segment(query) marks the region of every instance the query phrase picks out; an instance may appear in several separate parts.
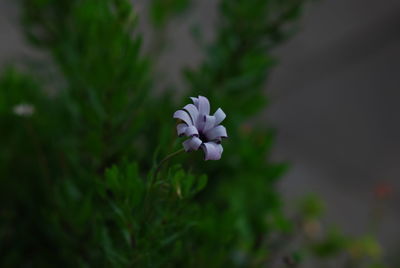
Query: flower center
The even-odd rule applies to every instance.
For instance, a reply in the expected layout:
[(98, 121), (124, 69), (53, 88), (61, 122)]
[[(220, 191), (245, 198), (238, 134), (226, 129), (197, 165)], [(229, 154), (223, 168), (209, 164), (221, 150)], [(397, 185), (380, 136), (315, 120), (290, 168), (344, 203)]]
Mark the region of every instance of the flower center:
[(206, 136), (201, 132), (203, 131), (200, 131), (199, 134), (199, 138), (202, 142), (206, 142), (207, 140)]

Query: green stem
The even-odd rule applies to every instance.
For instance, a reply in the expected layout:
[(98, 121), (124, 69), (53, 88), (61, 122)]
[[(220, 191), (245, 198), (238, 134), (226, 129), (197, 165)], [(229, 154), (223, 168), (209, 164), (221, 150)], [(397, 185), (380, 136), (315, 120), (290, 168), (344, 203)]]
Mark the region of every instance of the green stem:
[(153, 175), (150, 183), (149, 188), (153, 188), (152, 187), (156, 180), (158, 174), (163, 166), (163, 164), (167, 162), (172, 158), (181, 153), (184, 152), (184, 149), (181, 149), (177, 151), (168, 155), (162, 160), (161, 160), (156, 169)]
[[(145, 194), (144, 201), (146, 210), (145, 208), (146, 213), (149, 214), (151, 213), (147, 211), (151, 210), (150, 209), (150, 204), (151, 200), (149, 200), (149, 196), (157, 177), (157, 176), (163, 165), (165, 163), (175, 156), (185, 151), (183, 150), (185, 149), (181, 149), (177, 151), (168, 155), (162, 160), (161, 160), (156, 169), (154, 173), (151, 178), (148, 188)], [(149, 215), (147, 215), (145, 218), (145, 219), (149, 217)]]

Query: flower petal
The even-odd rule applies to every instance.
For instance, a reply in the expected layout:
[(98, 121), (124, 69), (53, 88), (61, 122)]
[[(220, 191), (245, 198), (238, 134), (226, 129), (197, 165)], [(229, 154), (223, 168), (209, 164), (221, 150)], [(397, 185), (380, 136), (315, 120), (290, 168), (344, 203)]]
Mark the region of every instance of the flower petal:
[(193, 102), (193, 103), (196, 107), (197, 109), (198, 107), (198, 98), (192, 97), (190, 97)]
[(226, 128), (224, 126), (220, 125), (208, 130), (205, 134), (206, 138), (211, 141), (214, 140), (221, 139), (219, 138), (224, 138), (228, 137), (227, 134)]
[(206, 116), (204, 115), (199, 115), (197, 121), (196, 123), (195, 121), (195, 126), (197, 127), (198, 131), (204, 132), (203, 131), (206, 121)]
[(219, 160), (221, 157), (223, 150), (222, 145), (218, 144), (214, 142), (208, 142), (202, 144), (202, 148), (205, 154), (205, 160)]
[(198, 107), (200, 115), (209, 115), (210, 111), (210, 104), (207, 98), (202, 96), (199, 96), (198, 99)]
[(189, 137), (196, 136), (200, 135), (199, 134), (199, 133), (196, 127), (194, 126), (190, 126), (188, 127), (187, 127), (185, 131), (185, 135)]
[(188, 112), (191, 118), (193, 123), (197, 122), (197, 117), (198, 119), (199, 112), (196, 106), (192, 104), (187, 104), (189, 105), (186, 105), (183, 109)]
[(202, 142), (198, 137), (194, 136), (190, 138), (183, 142), (183, 146), (186, 152), (193, 151), (199, 150), (198, 149), (202, 143)]
[(216, 117), (215, 125), (219, 125), (226, 117), (226, 115), (221, 108), (218, 108), (216, 112), (214, 113), (215, 119)]
[(205, 118), (205, 123), (202, 131), (205, 132), (206, 132), (214, 127), (215, 125), (216, 118), (213, 116), (206, 115)]
[(193, 123), (189, 115), (186, 111), (180, 110), (179, 110), (174, 113), (173, 118), (179, 119), (186, 123), (188, 126), (193, 125)]
[(177, 132), (178, 136), (183, 136), (181, 135), (185, 134), (186, 129), (188, 128), (187, 124), (183, 123), (181, 123), (177, 125)]

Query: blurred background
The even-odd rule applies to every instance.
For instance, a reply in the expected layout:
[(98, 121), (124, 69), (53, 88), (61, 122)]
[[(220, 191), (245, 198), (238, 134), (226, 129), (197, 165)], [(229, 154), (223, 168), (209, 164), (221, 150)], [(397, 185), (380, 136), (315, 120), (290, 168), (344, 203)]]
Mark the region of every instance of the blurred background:
[[(275, 52), (279, 62), (266, 88), (266, 93), (271, 96), (271, 104), (260, 121), (277, 129), (278, 133), (275, 149), (275, 159), (291, 162), (292, 167), (280, 184), (289, 208), (295, 204), (297, 199), (306, 193), (315, 192), (327, 203), (327, 220), (337, 223), (348, 233), (361, 234), (365, 232), (365, 223), (371, 216), (371, 207), (377, 206), (377, 193), (390, 195), (385, 202), (383, 226), (379, 237), (386, 249), (394, 248), (400, 241), (397, 235), (400, 218), (400, 180), (400, 128), (399, 123), (400, 101), (400, 0), (375, 1), (371, 0), (328, 0), (316, 2), (309, 6), (296, 35)], [(173, 83), (184, 87), (177, 79), (179, 69), (183, 66), (194, 66), (202, 58), (197, 45), (190, 36), (191, 23), (183, 23), (178, 19), (168, 27), (169, 46), (161, 57), (158, 68), (168, 74), (163, 77), (166, 84)], [(42, 56), (27, 47), (18, 25), (18, 9), (14, 1), (0, 1), (0, 65), (17, 60), (25, 61), (28, 55), (33, 58)], [(215, 1), (196, 0), (196, 13), (184, 18), (194, 23), (200, 22), (202, 28), (206, 29), (206, 39), (212, 39), (215, 16)], [(138, 14), (145, 14), (146, 6), (143, 0), (137, 3)], [(141, 30), (146, 31), (147, 27), (144, 23)]]

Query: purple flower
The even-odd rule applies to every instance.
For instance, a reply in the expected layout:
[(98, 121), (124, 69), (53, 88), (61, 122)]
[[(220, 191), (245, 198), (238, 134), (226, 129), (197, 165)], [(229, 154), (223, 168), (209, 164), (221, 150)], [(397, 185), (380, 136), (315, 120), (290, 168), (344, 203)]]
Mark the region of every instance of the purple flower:
[(174, 113), (173, 118), (183, 121), (177, 125), (177, 132), (179, 136), (186, 136), (190, 138), (182, 143), (186, 152), (195, 151), (202, 147), (205, 154), (205, 160), (220, 160), (223, 149), (221, 142), (222, 138), (227, 138), (227, 132), (224, 126), (220, 125), (220, 124), (226, 117), (225, 113), (219, 107), (214, 115), (210, 115), (210, 105), (208, 99), (200, 95), (198, 98), (191, 97), (194, 104), (189, 104)]

